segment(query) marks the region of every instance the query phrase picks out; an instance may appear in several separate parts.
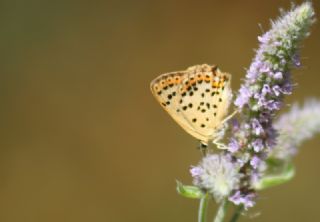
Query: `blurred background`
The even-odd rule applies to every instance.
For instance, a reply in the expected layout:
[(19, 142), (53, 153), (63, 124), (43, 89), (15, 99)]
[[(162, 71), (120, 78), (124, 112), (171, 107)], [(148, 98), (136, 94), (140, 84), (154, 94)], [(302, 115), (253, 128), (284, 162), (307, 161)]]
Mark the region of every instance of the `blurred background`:
[[(257, 38), (262, 32), (258, 25), (260, 23), (265, 31), (269, 28), (269, 19), (278, 16), (278, 7), (289, 8), (292, 0), (244, 1), (190, 1), (182, 0), (142, 1), (44, 1), (0, 0), (0, 97), (1, 101), (0, 116), (0, 222), (41, 222), (45, 221), (76, 222), (116, 222), (135, 221), (144, 222), (183, 221), (196, 222), (198, 202), (177, 196), (175, 189), (175, 178), (190, 184), (189, 166), (198, 162), (200, 158), (196, 140), (187, 134), (169, 117), (152, 96), (149, 89), (149, 82), (162, 73), (184, 69), (192, 65), (206, 63), (219, 65), (222, 70), (233, 74), (233, 90), (237, 90), (257, 47)], [(320, 136), (306, 143), (295, 160), (297, 171), (296, 177), (287, 184), (262, 192), (258, 205), (239, 221), (314, 221), (318, 218), (320, 191), (319, 154)], [(320, 31), (318, 22), (313, 28), (312, 35), (303, 43), (302, 54), (303, 68), (294, 71), (294, 79), (298, 84), (293, 95), (287, 98), (288, 104), (310, 97), (320, 97), (319, 74)], [(319, 16), (320, 1), (313, 1)], [(217, 206), (213, 204), (209, 206), (213, 214)]]

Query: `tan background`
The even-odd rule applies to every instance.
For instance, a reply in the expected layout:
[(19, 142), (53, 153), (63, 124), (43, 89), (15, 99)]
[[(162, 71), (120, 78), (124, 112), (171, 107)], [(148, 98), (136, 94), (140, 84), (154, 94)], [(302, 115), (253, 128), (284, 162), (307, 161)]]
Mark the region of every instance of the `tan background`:
[[(249, 66), (257, 44), (257, 37), (261, 32), (258, 23), (268, 30), (268, 20), (278, 15), (278, 7), (290, 7), (290, 0), (240, 1), (188, 1), (184, 0), (140, 1), (23, 1), (1, 0), (0, 5), (0, 127), (1, 131), (0, 176), (0, 222), (65, 222), (123, 222), (128, 221), (151, 222), (175, 221), (196, 222), (197, 201), (185, 199), (175, 193), (175, 178), (190, 184), (189, 166), (198, 162), (200, 155), (196, 149), (197, 142), (177, 126), (159, 106), (149, 91), (149, 82), (160, 73), (184, 69), (191, 65), (204, 63), (217, 64), (224, 70), (233, 74), (233, 89), (237, 90), (245, 68)], [(296, 159), (297, 175), (292, 182), (263, 192), (258, 204), (243, 221), (315, 221), (319, 218), (320, 180), (320, 136), (303, 145), (303, 150)], [(302, 53), (304, 68), (294, 72), (294, 79), (299, 84), (293, 95), (287, 100), (288, 104), (311, 96), (320, 97), (319, 77), (320, 28), (317, 22), (310, 38), (304, 42)], [(319, 15), (320, 3), (316, 0), (315, 5)], [(254, 220), (249, 218), (259, 213), (263, 214)], [(211, 204), (212, 214), (216, 206)]]

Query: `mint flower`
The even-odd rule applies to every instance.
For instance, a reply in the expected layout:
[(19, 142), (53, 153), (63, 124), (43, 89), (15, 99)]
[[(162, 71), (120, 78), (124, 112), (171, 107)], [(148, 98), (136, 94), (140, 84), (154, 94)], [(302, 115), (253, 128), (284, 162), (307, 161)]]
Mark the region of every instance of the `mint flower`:
[(244, 205), (244, 208), (247, 209), (254, 206), (255, 202), (254, 199), (256, 198), (256, 194), (252, 193), (244, 194), (239, 191), (237, 191), (228, 199), (237, 205), (241, 205), (240, 204)]
[(237, 164), (233, 163), (228, 157), (223, 155), (212, 154), (203, 158), (199, 165), (192, 167), (190, 171), (193, 178), (193, 184), (207, 191), (212, 194), (217, 202), (219, 202), (230, 194), (232, 190), (236, 189), (239, 183), (240, 179), (240, 175), (238, 172), (238, 168)]
[(244, 82), (239, 91), (235, 104), (239, 110), (240, 114), (240, 125), (230, 140), (228, 151), (236, 158), (241, 158), (245, 154), (249, 154), (250, 158), (242, 167), (240, 171), (245, 173), (243, 178), (240, 182), (240, 187), (229, 200), (238, 205), (246, 202), (238, 200), (250, 196), (250, 204), (246, 204), (246, 208), (253, 206), (253, 202), (252, 197), (256, 195), (251, 183), (252, 177), (259, 178), (259, 169), (268, 155), (274, 148), (278, 134), (273, 124), (273, 120), (277, 111), (283, 106), (283, 102), (284, 96), (292, 93), (292, 88), (290, 68), (300, 66), (299, 55), (299, 42), (309, 35), (309, 29), (314, 20), (314, 12), (310, 2), (306, 2), (300, 6), (293, 9), (274, 22), (272, 24), (271, 30), (258, 38), (260, 46), (252, 63), (246, 75)]
[(297, 152), (299, 147), (305, 140), (309, 139), (317, 133), (320, 133), (320, 102), (314, 99), (306, 101), (303, 106), (299, 106), (297, 103), (292, 106), (291, 110), (287, 113), (282, 115), (274, 124), (276, 129), (278, 130), (279, 136), (277, 140), (277, 144), (270, 154), (270, 157), (280, 159), (286, 160), (290, 160)]
[[(224, 221), (230, 201), (237, 206), (230, 221), (237, 222), (243, 210), (247, 210), (255, 205), (258, 195), (257, 191), (284, 183), (292, 179), (295, 173), (294, 167), (291, 161), (301, 143), (320, 132), (320, 101), (310, 100), (302, 106), (293, 105), (290, 111), (276, 119), (277, 112), (283, 107), (285, 96), (292, 94), (293, 86), (291, 79), (291, 69), (301, 67), (299, 48), (301, 41), (308, 36), (310, 27), (315, 21), (313, 8), (311, 2), (306, 2), (286, 12), (282, 12), (282, 16), (272, 23), (269, 31), (258, 37), (259, 47), (234, 101), (239, 116), (223, 123), (232, 125), (226, 131), (229, 136), (225, 149), (213, 154), (210, 146), (201, 148), (204, 156), (197, 166), (192, 166), (190, 170), (194, 186), (184, 185), (180, 182), (177, 183), (177, 190), (182, 196), (200, 200), (198, 215), (198, 222), (206, 222), (206, 215), (208, 203), (212, 196), (219, 205), (217, 212), (213, 221), (218, 222)], [(226, 135), (221, 134), (221, 138)]]

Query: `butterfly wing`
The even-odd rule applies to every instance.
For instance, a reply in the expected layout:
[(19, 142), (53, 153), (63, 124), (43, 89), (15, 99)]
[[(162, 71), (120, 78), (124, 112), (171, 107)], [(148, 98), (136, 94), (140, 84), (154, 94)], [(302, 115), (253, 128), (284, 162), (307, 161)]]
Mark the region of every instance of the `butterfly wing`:
[(230, 84), (230, 74), (221, 73), (216, 66), (202, 65), (198, 65), (189, 68), (185, 71), (175, 72), (161, 75), (151, 82), (151, 90), (153, 94), (166, 111), (170, 114), (175, 121), (190, 134), (196, 138), (206, 143), (211, 139), (214, 138), (214, 133), (220, 125), (222, 118), (226, 115), (230, 102), (229, 98), (231, 93)]
[(181, 105), (182, 109), (182, 114), (187, 121), (191, 123), (193, 130), (202, 136), (197, 138), (207, 143), (210, 140), (215, 138), (215, 134), (220, 128), (223, 120), (228, 112), (232, 96), (230, 83), (231, 75), (226, 73), (222, 73), (216, 66), (201, 65), (203, 66), (196, 66), (189, 68), (189, 72), (188, 79), (183, 82), (181, 93), (183, 97)]
[(182, 100), (181, 89), (182, 84), (188, 77), (188, 72), (184, 71), (177, 71), (179, 72), (174, 72), (163, 74), (158, 77), (151, 82), (150, 87), (153, 94), (157, 100), (161, 105), (179, 125), (186, 131), (193, 136), (201, 140), (205, 139), (193, 129), (192, 124), (182, 113), (182, 108), (181, 104)]
[[(155, 97), (165, 110), (169, 112), (169, 114), (175, 116), (179, 111), (179, 107), (178, 102), (177, 104), (179, 94), (178, 90), (179, 86), (182, 81), (186, 76), (186, 72), (180, 71), (182, 72), (175, 72), (163, 74), (158, 77), (151, 82), (150, 87), (152, 92)], [(177, 112), (172, 112), (175, 110)]]

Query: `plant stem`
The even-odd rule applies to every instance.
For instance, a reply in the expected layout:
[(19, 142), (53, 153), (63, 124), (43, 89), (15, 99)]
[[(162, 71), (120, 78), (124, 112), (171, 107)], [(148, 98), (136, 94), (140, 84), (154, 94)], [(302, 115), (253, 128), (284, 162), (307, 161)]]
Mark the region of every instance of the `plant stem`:
[(216, 215), (214, 219), (214, 222), (223, 222), (224, 218), (225, 217), (228, 205), (228, 201), (227, 200), (223, 200), (219, 207)]
[(236, 222), (239, 218), (243, 209), (243, 205), (240, 205), (235, 211), (230, 221), (231, 222)]
[(209, 196), (207, 192), (200, 200), (199, 208), (198, 213), (198, 222), (206, 222), (206, 216), (208, 201), (209, 200), (208, 196)]

